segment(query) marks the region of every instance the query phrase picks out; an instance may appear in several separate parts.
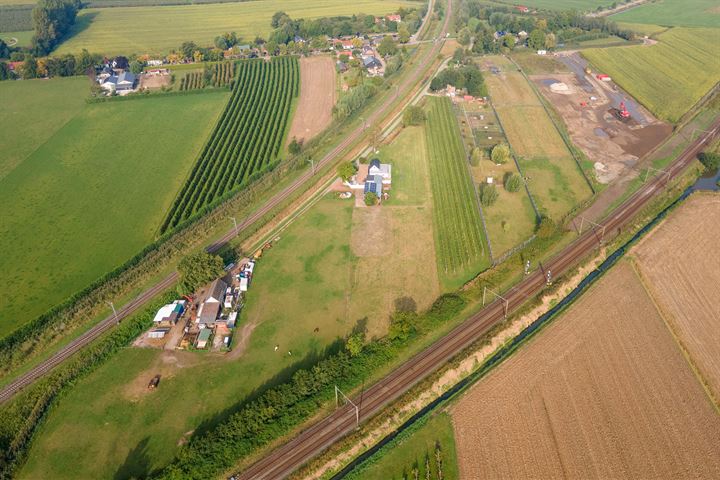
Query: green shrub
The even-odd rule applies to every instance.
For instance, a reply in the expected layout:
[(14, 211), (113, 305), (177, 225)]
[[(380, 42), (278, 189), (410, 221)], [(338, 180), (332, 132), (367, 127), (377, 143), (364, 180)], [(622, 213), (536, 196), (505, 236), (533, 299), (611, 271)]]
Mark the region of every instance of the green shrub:
[(494, 163), (499, 164), (505, 164), (511, 157), (510, 150), (507, 144), (497, 144), (493, 149), (491, 154), (491, 158)]
[(497, 199), (499, 194), (495, 185), (491, 184), (482, 184), (480, 191), (480, 200), (482, 205), (487, 207), (491, 206), (495, 203)]
[(518, 174), (507, 172), (504, 178), (504, 188), (509, 192), (517, 192), (520, 188), (522, 184), (521, 178)]

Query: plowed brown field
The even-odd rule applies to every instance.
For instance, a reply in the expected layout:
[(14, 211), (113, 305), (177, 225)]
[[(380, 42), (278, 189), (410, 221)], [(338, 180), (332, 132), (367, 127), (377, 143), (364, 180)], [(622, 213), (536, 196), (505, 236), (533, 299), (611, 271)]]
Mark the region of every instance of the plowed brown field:
[(702, 376), (706, 380), (716, 399), (720, 398), (720, 252), (718, 248), (720, 236), (720, 196), (712, 194), (696, 194), (682, 205), (659, 227), (646, 237), (632, 252), (637, 259), (638, 267), (645, 284), (664, 317), (687, 351)]
[(293, 118), (288, 138), (289, 143), (293, 137), (307, 141), (325, 129), (330, 123), (332, 119), (332, 110), (336, 100), (335, 67), (332, 58), (325, 56), (316, 56), (300, 58), (300, 96), (295, 114)]
[(588, 292), (559, 320), (551, 324), (532, 341), (470, 390), (452, 409), (461, 478), (720, 478), (720, 418), (629, 263), (622, 261)]

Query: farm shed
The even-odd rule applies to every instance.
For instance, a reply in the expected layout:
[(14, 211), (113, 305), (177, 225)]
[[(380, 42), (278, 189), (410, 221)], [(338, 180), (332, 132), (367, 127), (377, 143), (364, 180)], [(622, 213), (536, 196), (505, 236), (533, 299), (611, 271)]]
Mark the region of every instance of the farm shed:
[(221, 304), (216, 302), (206, 302), (201, 305), (198, 313), (197, 322), (202, 326), (214, 325), (216, 321), (220, 311)]
[(158, 328), (151, 330), (148, 334), (148, 338), (155, 339), (160, 339), (164, 338), (166, 334), (170, 331), (170, 328), (164, 327), (166, 328)]
[(201, 329), (196, 342), (196, 347), (200, 349), (206, 348), (208, 342), (210, 338), (212, 330), (208, 328)]
[(153, 320), (154, 323), (157, 324), (165, 322), (170, 323), (175, 323), (184, 311), (184, 301), (176, 301), (170, 304), (167, 304), (160, 308), (156, 314)]

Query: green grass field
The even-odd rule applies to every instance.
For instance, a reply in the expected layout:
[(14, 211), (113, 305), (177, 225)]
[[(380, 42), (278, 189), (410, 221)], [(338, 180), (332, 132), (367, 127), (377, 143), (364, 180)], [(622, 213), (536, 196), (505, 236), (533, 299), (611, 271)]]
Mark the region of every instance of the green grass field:
[(611, 21), (668, 26), (691, 26), (720, 28), (720, 4), (715, 0), (663, 0), (653, 2), (610, 16)]
[(582, 54), (597, 68), (611, 75), (614, 81), (660, 118), (676, 123), (720, 78), (720, 29), (708, 29), (674, 28), (658, 36), (659, 43), (650, 47), (637, 46), (631, 47), (583, 50)]
[(519, 2), (515, 0), (493, 0), (497, 3), (506, 3), (514, 5), (523, 5), (531, 8), (535, 8), (551, 10), (568, 10), (591, 11), (595, 10), (599, 6), (606, 7), (614, 3), (613, 0), (526, 0), (522, 2)]
[(480, 216), (479, 203), (469, 174), (460, 133), (448, 98), (430, 97), (429, 102), (429, 111), (426, 126), (426, 134), (430, 163), (430, 171), (433, 196), (433, 218), (438, 265), (438, 269), (443, 285), (457, 287), (464, 283), (489, 265), (489, 257)]
[(617, 22), (617, 23), (620, 28), (627, 29), (642, 35), (647, 35), (649, 36), (660, 33), (667, 30), (670, 27), (666, 27), (658, 25), (647, 24), (639, 23)]
[(89, 92), (88, 80), (83, 77), (70, 77), (51, 80), (7, 81), (0, 83), (0, 96), (2, 100), (2, 107), (0, 111), (0, 146), (0, 181), (6, 176), (40, 145), (44, 143), (59, 129), (85, 107), (85, 100)]
[(14, 46), (23, 47), (30, 47), (31, 43), (32, 36), (34, 35), (34, 31), (21, 31), (17, 32), (4, 32), (0, 33), (0, 38), (6, 42), (10, 42), (13, 38), (17, 39), (18, 43)]
[[(329, 193), (278, 234), (279, 238), (259, 261), (237, 332), (247, 329), (249, 338), (243, 341), (239, 332), (234, 340), (235, 347), (246, 345), (236, 357), (222, 357), (204, 353), (181, 352), (164, 354), (157, 350), (127, 348), (79, 383), (52, 412), (34, 444), (19, 478), (109, 478), (123, 472), (118, 478), (141, 477), (170, 461), (186, 433), (221, 420), (217, 417), (256, 389), (305, 358), (311, 358), (358, 325), (366, 327), (369, 336), (385, 334), (388, 315), (397, 296), (412, 296), (420, 308), (427, 308), (440, 294), (433, 256), (431, 203), (426, 174), (427, 158), (422, 149), (400, 149), (394, 144), (381, 150), (382, 159), (393, 162), (393, 193), (410, 186), (419, 189), (403, 200), (373, 208), (354, 208), (354, 200), (339, 200)], [(397, 140), (398, 145), (424, 145), (422, 127), (406, 128)], [(159, 372), (163, 375), (160, 387), (150, 394), (147, 389), (148, 379)], [(381, 239), (368, 240), (366, 226), (384, 232)]]
[[(226, 93), (205, 94), (86, 105), (82, 106), (78, 113), (44, 140), (32, 137), (32, 145), (38, 147), (0, 182), (0, 202), (4, 211), (0, 232), (3, 254), (0, 258), (0, 291), (5, 300), (0, 305), (0, 331), (3, 335), (45, 311), (134, 255), (153, 239), (161, 221), (228, 97)], [(42, 118), (43, 104), (35, 107), (35, 115)], [(31, 82), (3, 82), (20, 85)]]
[(401, 0), (359, 0), (349, 3), (336, 0), (258, 0), (235, 3), (209, 4), (174, 6), (124, 7), (82, 10), (71, 35), (57, 50), (57, 54), (78, 52), (84, 48), (100, 54), (165, 53), (178, 48), (184, 41), (193, 41), (201, 45), (210, 46), (214, 37), (223, 33), (233, 31), (249, 42), (258, 35), (266, 38), (271, 30), (270, 21), (273, 13), (281, 9), (295, 18), (313, 18), (360, 13), (383, 14), (392, 12), (401, 6), (418, 6), (418, 4)]
[[(450, 415), (446, 413), (434, 413), (421, 425), (401, 434), (358, 467), (345, 478), (349, 480), (360, 480), (383, 479), (387, 480), (412, 479), (414, 467), (417, 467), (419, 479), (430, 478), (434, 479), (441, 478), (438, 474), (438, 466), (436, 458), (436, 444), (440, 444), (442, 471), (442, 479), (447, 480), (455, 480), (459, 478), (454, 433)], [(430, 473), (427, 472), (426, 465), (430, 465)]]

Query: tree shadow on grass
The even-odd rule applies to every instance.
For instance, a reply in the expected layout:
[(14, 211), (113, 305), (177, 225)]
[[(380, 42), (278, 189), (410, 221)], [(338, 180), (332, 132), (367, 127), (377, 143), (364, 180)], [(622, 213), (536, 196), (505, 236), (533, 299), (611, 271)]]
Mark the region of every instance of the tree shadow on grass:
[(344, 339), (338, 338), (328, 346), (321, 350), (313, 350), (300, 360), (285, 368), (233, 405), (217, 413), (200, 424), (195, 430), (192, 438), (196, 440), (212, 431), (216, 427), (225, 422), (234, 414), (238, 412), (247, 405), (260, 397), (267, 391), (292, 379), (292, 377), (298, 370), (310, 368), (322, 360), (337, 353), (344, 348), (345, 343)]
[(119, 480), (142, 479), (149, 477), (151, 472), (151, 459), (147, 449), (149, 441), (149, 437), (144, 437), (134, 448), (130, 450), (123, 464), (118, 469), (113, 476), (113, 480)]

